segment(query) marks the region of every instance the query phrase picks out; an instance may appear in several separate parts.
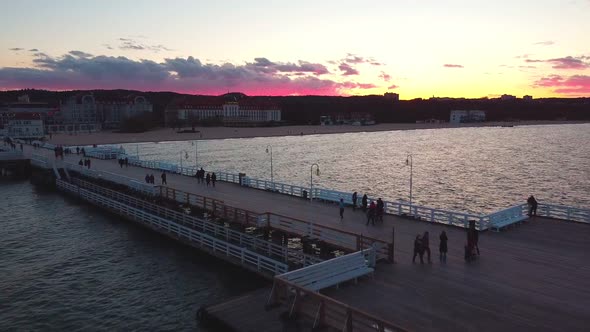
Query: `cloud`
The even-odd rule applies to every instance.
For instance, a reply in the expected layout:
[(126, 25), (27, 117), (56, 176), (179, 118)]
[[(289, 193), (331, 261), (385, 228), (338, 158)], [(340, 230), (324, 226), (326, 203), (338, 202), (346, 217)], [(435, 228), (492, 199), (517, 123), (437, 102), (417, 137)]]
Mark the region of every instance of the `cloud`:
[(557, 69), (585, 69), (590, 68), (589, 64), (584, 62), (581, 58), (576, 58), (569, 56), (562, 58), (558, 58), (546, 60), (547, 62), (552, 64), (552, 68)]
[(443, 67), (448, 68), (464, 68), (464, 66), (459, 64), (444, 64)]
[(394, 84), (395, 85), (390, 85), (388, 88), (388, 90), (396, 89), (400, 86), (398, 86)]
[(372, 65), (375, 66), (381, 66), (385, 64), (378, 62), (374, 61), (369, 63)]
[(544, 62), (544, 60), (532, 59), (525, 59), (525, 62), (529, 63), (533, 63)]
[(70, 51), (69, 54), (78, 57), (85, 58), (92, 57), (92, 54), (87, 53), (82, 51), (72, 50), (74, 51)]
[(163, 45), (159, 44), (157, 45), (149, 45), (141, 43), (133, 39), (129, 38), (119, 38), (120, 43), (119, 49), (126, 50), (144, 50), (156, 52), (165, 51), (170, 51), (172, 50), (168, 48)]
[(575, 75), (565, 78), (559, 75), (553, 75), (546, 77), (544, 77), (534, 82), (533, 86), (538, 87), (553, 88), (554, 92), (559, 94), (580, 95), (586, 95), (590, 94), (590, 76), (584, 75)]
[(341, 63), (338, 68), (343, 72), (345, 72), (341, 75), (346, 76), (355, 75), (359, 75), (359, 71), (357, 70), (347, 63)]
[(368, 61), (363, 58), (363, 57), (358, 56), (349, 53), (345, 59), (343, 61), (350, 64), (358, 64), (363, 63)]
[(39, 52), (39, 50), (35, 48), (27, 50), (30, 52)]
[(388, 74), (382, 71), (379, 76), (381, 78), (385, 81), (388, 82), (391, 80), (391, 75)]
[(219, 64), (203, 63), (195, 57), (179, 58), (167, 58), (160, 62), (148, 60), (135, 60), (122, 56), (91, 55), (81, 51), (72, 51), (59, 57), (55, 57), (42, 53), (36, 53), (33, 61), (35, 68), (14, 68), (10, 67), (0, 68), (0, 86), (7, 88), (38, 88), (64, 90), (69, 89), (134, 89), (148, 91), (173, 91), (189, 93), (220, 94), (230, 90), (235, 90), (254, 95), (339, 95), (353, 89), (363, 90), (377, 88), (375, 84), (346, 81), (341, 82), (318, 77), (328, 71), (324, 65), (300, 60), (296, 63), (287, 63), (275, 62), (263, 57), (257, 58), (251, 63), (237, 65), (230, 63)]
[(17, 47), (15, 48), (11, 48), (8, 50), (13, 51), (17, 52), (15, 51), (21, 51), (25, 49)]
[(542, 41), (534, 43), (534, 45), (538, 45), (547, 46), (553, 45), (556, 43), (553, 41)]

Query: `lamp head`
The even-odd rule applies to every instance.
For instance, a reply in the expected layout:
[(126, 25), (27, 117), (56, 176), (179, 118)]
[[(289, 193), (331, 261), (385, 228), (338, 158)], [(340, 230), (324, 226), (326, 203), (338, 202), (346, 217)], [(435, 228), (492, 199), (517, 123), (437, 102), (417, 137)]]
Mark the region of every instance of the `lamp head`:
[(318, 176), (320, 176), (320, 171), (319, 167), (317, 167), (316, 174)]
[(406, 165), (409, 165), (409, 158), (407, 157), (406, 161)]
[(269, 153), (269, 150), (267, 146), (266, 151), (266, 153)]

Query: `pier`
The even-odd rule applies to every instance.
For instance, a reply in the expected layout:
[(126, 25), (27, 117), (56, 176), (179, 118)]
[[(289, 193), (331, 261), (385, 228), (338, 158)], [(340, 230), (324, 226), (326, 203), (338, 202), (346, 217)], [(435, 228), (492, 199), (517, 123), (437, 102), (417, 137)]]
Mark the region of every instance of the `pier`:
[[(275, 184), (264, 182), (252, 178), (246, 187), (233, 175), (220, 173), (220, 180), (214, 188), (198, 184), (188, 171), (169, 169), (166, 186), (159, 185), (160, 171), (148, 168), (148, 164), (120, 168), (115, 160), (93, 158), (90, 170), (76, 165), (81, 155), (66, 155), (64, 159), (55, 161), (51, 151), (26, 147), (24, 152), (34, 166), (54, 170), (60, 190), (91, 200), (107, 209), (113, 209), (156, 230), (164, 230), (177, 240), (199, 242), (197, 247), (227, 260), (231, 260), (272, 280), (268, 288), (204, 308), (199, 312), (229, 329), (249, 331), (265, 326), (269, 332), (296, 325), (305, 330), (321, 326), (350, 331), (440, 331), (487, 331), (510, 330), (533, 331), (584, 331), (590, 314), (590, 268), (585, 257), (590, 250), (590, 211), (541, 203), (538, 217), (528, 218), (525, 213), (527, 205), (521, 204), (484, 216), (390, 203), (382, 223), (366, 227), (366, 216), (347, 207), (343, 221), (339, 219), (337, 206), (330, 203), (330, 192), (308, 192), (318, 199), (312, 201), (299, 197), (302, 189)], [(248, 228), (266, 228), (298, 238), (320, 238), (331, 246), (330, 251), (342, 253), (323, 258), (298, 251), (286, 252), (283, 246), (272, 246), (229, 232), (227, 227), (217, 229), (199, 218), (189, 219), (185, 214), (164, 210), (156, 204), (147, 204), (97, 184), (97, 179), (131, 188), (145, 195), (198, 207)], [(321, 261), (333, 264), (326, 272), (313, 272), (326, 286), (316, 290), (293, 282), (286, 276), (302, 268), (318, 266)], [(481, 255), (475, 262), (465, 263), (463, 249), (466, 236), (463, 226), (469, 219), (478, 221)], [(342, 268), (337, 262), (347, 255), (359, 252), (365, 257), (357, 262), (375, 271), (347, 279), (341, 275), (328, 274)], [(426, 231), (430, 233), (431, 264), (412, 263), (413, 237)], [(443, 229), (449, 237), (449, 251), (446, 264), (438, 261), (438, 236)], [(158, 186), (147, 185), (143, 179), (146, 173), (154, 173)], [(226, 237), (222, 244), (214, 244), (219, 237)], [(242, 252), (249, 257), (242, 262)]]

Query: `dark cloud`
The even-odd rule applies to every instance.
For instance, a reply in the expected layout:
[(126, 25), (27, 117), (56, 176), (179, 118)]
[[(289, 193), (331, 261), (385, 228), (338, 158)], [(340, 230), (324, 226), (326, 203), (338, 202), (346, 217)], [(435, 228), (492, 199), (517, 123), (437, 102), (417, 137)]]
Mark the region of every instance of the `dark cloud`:
[(534, 43), (534, 45), (538, 45), (547, 46), (553, 45), (556, 43), (553, 41), (542, 41)]
[(340, 82), (317, 77), (327, 71), (324, 65), (299, 60), (298, 64), (273, 62), (265, 58), (256, 58), (254, 63), (248, 63), (244, 65), (203, 63), (195, 57), (181, 58), (168, 58), (161, 62), (146, 60), (134, 60), (121, 56), (91, 55), (81, 51), (72, 51), (60, 57), (52, 57), (40, 52), (35, 54), (33, 62), (37, 68), (0, 68), (0, 86), (11, 88), (85, 89), (104, 89), (121, 88), (154, 91), (174, 91), (192, 93), (220, 94), (232, 88), (249, 94), (268, 95), (308, 94), (313, 95), (336, 95), (351, 89), (371, 89), (377, 87), (372, 83)]
[(25, 49), (21, 48), (15, 47), (17, 48), (9, 48), (10, 51), (21, 51)]
[(357, 70), (347, 63), (341, 63), (338, 68), (343, 72), (342, 76), (359, 75), (359, 71)]
[(27, 50), (30, 52), (39, 52), (39, 50), (35, 48)]
[(133, 39), (129, 38), (119, 38), (120, 43), (119, 49), (126, 50), (146, 50), (155, 52), (166, 51), (170, 51), (172, 50), (168, 48), (163, 45), (160, 44), (156, 45), (149, 45), (145, 44)]
[(464, 68), (464, 66), (459, 64), (444, 64), (443, 67), (448, 68)]
[(569, 56), (562, 58), (558, 58), (546, 60), (547, 62), (552, 64), (552, 68), (557, 69), (585, 69), (590, 68), (590, 65), (582, 60), (581, 58), (575, 58), (571, 56)]
[(82, 51), (74, 50), (73, 50), (69, 52), (69, 54), (74, 56), (79, 57), (85, 58), (92, 57), (92, 54), (87, 53)]

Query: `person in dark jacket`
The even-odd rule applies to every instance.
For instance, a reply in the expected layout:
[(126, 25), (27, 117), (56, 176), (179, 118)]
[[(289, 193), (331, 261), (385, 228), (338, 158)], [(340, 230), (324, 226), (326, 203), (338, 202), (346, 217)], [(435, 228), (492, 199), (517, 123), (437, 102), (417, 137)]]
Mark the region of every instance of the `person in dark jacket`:
[(166, 174), (164, 171), (161, 175), (161, 177), (162, 185), (167, 184), (167, 179)]
[(377, 220), (382, 223), (383, 222), (384, 208), (384, 203), (381, 198), (378, 198), (377, 202), (376, 209)]
[(366, 194), (364, 194), (362, 198), (362, 208), (363, 212), (366, 212), (368, 203), (368, 198)]
[(357, 210), (356, 209), (357, 199), (357, 192), (355, 191), (352, 195), (352, 203), (353, 211)]
[(207, 187), (210, 185), (211, 177), (210, 173), (207, 173), (206, 176), (206, 183)]
[(439, 236), (440, 240), (439, 249), (439, 256), (440, 262), (446, 263), (446, 256), (448, 249), (447, 244), (448, 238), (445, 231), (443, 230)]
[(537, 216), (537, 209), (538, 203), (532, 194), (527, 200), (527, 202), (529, 206), (529, 211), (528, 216), (530, 217), (533, 215)]
[(421, 235), (416, 235), (416, 237), (414, 243), (414, 250), (413, 254), (412, 263), (415, 263), (415, 259), (417, 255), (419, 255), (421, 264), (425, 263), (424, 262), (423, 259), (424, 249), (423, 251), (422, 240), (420, 236)]
[(217, 178), (215, 173), (214, 172), (211, 174), (211, 178), (212, 186), (215, 187), (216, 180)]
[(427, 231), (425, 231), (422, 237), (422, 241), (423, 251), (425, 251), (428, 255), (428, 262), (431, 263), (431, 252), (429, 246), (429, 232)]

